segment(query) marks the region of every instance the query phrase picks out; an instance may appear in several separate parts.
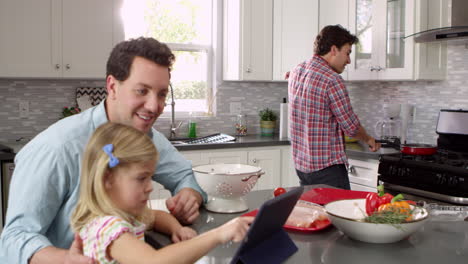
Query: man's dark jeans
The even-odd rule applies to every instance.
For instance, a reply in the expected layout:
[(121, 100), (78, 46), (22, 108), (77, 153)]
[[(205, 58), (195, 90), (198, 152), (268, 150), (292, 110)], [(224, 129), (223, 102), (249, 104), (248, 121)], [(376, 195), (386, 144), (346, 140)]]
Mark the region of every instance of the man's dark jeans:
[(296, 170), (298, 176), (300, 180), (300, 184), (303, 185), (326, 184), (335, 187), (350, 190), (350, 184), (346, 167), (344, 164), (336, 164), (321, 170), (309, 173), (305, 173), (298, 170)]

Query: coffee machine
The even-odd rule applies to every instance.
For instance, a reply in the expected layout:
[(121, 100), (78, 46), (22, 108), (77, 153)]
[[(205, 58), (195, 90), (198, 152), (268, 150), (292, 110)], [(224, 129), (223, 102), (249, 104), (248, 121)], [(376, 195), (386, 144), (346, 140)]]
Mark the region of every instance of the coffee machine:
[(395, 144), (399, 145), (401, 141), (402, 127), (401, 118), (400, 120), (401, 104), (383, 104), (383, 115), (384, 115), (383, 119), (377, 122), (375, 126), (375, 132), (377, 139), (390, 144)]
[(411, 135), (411, 128), (413, 124), (415, 111), (414, 105), (408, 104), (383, 104), (383, 119), (376, 123), (375, 128), (376, 139), (382, 142), (386, 142), (389, 144), (383, 144), (382, 147), (394, 147), (397, 145), (411, 143), (412, 140)]
[(400, 116), (401, 124), (401, 134), (400, 132), (401, 143), (405, 144), (410, 143), (415, 143), (417, 142), (412, 142), (413, 138), (411, 137), (412, 129), (411, 129), (414, 123), (415, 113), (415, 109), (414, 105), (408, 104), (401, 104)]

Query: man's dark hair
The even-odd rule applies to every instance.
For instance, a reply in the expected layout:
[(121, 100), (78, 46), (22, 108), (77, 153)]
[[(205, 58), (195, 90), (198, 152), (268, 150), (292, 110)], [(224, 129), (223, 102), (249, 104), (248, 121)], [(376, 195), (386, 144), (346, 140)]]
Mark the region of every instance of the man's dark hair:
[(169, 72), (175, 60), (175, 56), (167, 45), (156, 40), (157, 39), (152, 38), (138, 37), (140, 38), (127, 40), (120, 43), (115, 46), (112, 51), (107, 62), (106, 69), (106, 76), (113, 75), (118, 81), (125, 81), (129, 76), (131, 66), (135, 57), (138, 56), (149, 60), (159, 65), (168, 67)]
[(351, 45), (355, 44), (359, 42), (358, 38), (340, 25), (330, 25), (323, 28), (317, 36), (314, 43), (314, 54), (322, 56), (328, 53), (334, 44), (340, 50), (346, 43)]

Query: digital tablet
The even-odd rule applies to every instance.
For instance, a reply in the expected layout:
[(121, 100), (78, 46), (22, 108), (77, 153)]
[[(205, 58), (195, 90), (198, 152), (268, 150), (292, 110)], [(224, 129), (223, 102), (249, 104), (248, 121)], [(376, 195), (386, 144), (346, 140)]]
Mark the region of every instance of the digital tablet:
[(242, 264), (261, 263), (281, 263), (287, 258), (298, 250), (296, 246), (287, 233), (284, 231), (283, 226), (288, 218), (298, 200), (303, 192), (303, 186), (294, 188), (283, 194), (267, 201), (261, 206), (245, 237), (231, 261), (231, 264), (244, 263)]

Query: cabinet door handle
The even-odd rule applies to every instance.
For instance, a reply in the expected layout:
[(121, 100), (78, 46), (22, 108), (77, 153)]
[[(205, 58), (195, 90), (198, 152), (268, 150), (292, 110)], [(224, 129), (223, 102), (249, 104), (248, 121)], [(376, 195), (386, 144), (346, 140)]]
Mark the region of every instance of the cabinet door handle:
[(372, 170), (371, 168), (363, 167), (365, 166), (354, 165), (350, 165), (348, 169), (348, 173), (351, 174), (356, 174), (356, 168), (368, 170)]
[(377, 69), (373, 66), (370, 66), (369, 69), (372, 73), (375, 69), (376, 70)]
[(56, 70), (60, 69), (60, 65), (59, 64), (55, 64), (55, 68)]
[(257, 163), (257, 161), (255, 157), (252, 161), (253, 163)]
[(378, 66), (374, 69), (379, 72), (380, 71), (381, 71), (385, 69), (379, 66)]
[(66, 64), (66, 68), (68, 71), (71, 67), (70, 64)]
[(251, 73), (252, 71), (250, 67), (249, 66), (246, 70), (247, 73)]
[(358, 168), (367, 170), (371, 170), (373, 169), (368, 167), (356, 165), (350, 165), (350, 167)]

